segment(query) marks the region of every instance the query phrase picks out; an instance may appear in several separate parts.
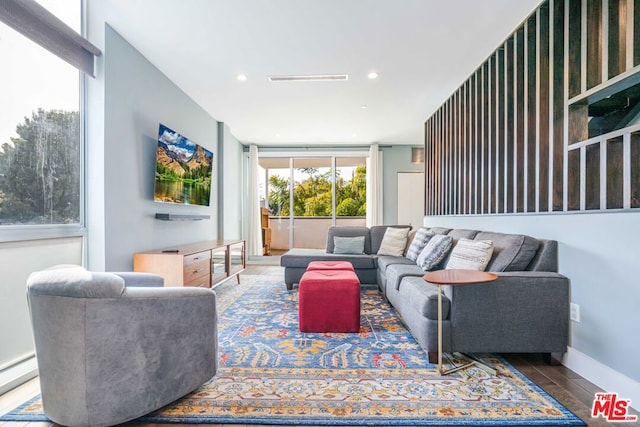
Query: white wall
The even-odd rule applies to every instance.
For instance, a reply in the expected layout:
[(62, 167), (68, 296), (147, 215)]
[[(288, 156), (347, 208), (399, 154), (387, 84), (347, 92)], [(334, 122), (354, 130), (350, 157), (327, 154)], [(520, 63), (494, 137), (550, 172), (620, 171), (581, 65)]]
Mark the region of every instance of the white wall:
[(397, 224), (397, 203), (398, 199), (397, 182), (397, 176), (398, 172), (424, 172), (424, 164), (415, 164), (411, 163), (411, 146), (394, 146), (390, 147), (383, 147), (383, 224)]
[(82, 264), (82, 237), (77, 237), (3, 243), (0, 244), (0, 271), (2, 275), (2, 282), (0, 286), (0, 344), (0, 371), (5, 367), (13, 364), (12, 362), (34, 353), (33, 338), (26, 297), (26, 280), (31, 272), (38, 271), (56, 264)]
[(623, 396), (634, 400), (634, 406), (640, 403), (640, 364), (637, 357), (640, 352), (640, 311), (637, 306), (640, 299), (640, 225), (640, 212), (517, 215), (467, 216), (449, 216), (425, 217), (424, 225), (475, 229), (528, 234), (535, 237), (557, 240), (559, 244), (559, 271), (571, 280), (571, 301), (580, 305), (581, 323), (570, 322), (570, 348), (581, 355), (583, 360), (593, 360), (592, 367), (607, 367), (627, 378), (612, 385), (607, 385), (593, 372), (578, 372), (588, 379), (594, 379), (602, 387), (611, 391), (623, 392), (620, 388), (636, 387), (636, 396)]

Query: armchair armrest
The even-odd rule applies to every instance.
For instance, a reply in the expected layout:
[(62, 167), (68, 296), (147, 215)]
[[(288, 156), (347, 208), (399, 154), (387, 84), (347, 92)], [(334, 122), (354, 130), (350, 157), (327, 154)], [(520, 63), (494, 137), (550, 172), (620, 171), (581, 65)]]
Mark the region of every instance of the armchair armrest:
[(154, 299), (173, 299), (187, 297), (209, 297), (215, 299), (215, 292), (209, 288), (197, 287), (126, 287), (122, 294), (122, 298)]
[(114, 272), (112, 273), (122, 278), (125, 282), (125, 287), (164, 287), (164, 278), (161, 276), (156, 274), (140, 272)]

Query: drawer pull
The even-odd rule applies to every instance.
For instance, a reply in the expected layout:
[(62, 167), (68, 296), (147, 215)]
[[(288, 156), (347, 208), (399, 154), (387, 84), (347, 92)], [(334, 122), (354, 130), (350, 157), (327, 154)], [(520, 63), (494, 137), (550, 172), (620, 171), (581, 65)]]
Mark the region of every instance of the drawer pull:
[(201, 269), (198, 269), (193, 271), (194, 274), (198, 273), (202, 271)]

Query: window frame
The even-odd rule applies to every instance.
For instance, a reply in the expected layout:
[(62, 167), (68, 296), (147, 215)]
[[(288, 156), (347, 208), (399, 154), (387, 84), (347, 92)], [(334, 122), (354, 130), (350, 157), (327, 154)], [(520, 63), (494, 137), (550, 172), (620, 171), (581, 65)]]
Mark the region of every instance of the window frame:
[[(40, 240), (73, 237), (81, 237), (85, 240), (87, 235), (86, 216), (87, 209), (86, 202), (86, 168), (87, 160), (86, 156), (87, 148), (87, 74), (75, 66), (78, 73), (79, 95), (78, 103), (79, 113), (79, 162), (80, 184), (78, 189), (79, 193), (79, 222), (75, 224), (22, 224), (0, 225), (0, 243)], [(77, 0), (80, 8), (80, 23), (82, 38), (86, 33), (86, 12), (85, 1)], [(49, 50), (35, 40), (28, 38), (45, 51)], [(62, 62), (66, 60), (59, 57)]]

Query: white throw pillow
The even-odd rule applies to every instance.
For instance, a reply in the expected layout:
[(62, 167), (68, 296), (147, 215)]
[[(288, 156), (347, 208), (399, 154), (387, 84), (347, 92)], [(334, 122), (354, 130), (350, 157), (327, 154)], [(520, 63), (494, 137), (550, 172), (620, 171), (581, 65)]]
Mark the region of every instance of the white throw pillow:
[(388, 227), (385, 232), (379, 249), (376, 255), (403, 256), (407, 241), (407, 237), (409, 232), (409, 228), (402, 228)]
[(445, 269), (460, 269), (484, 271), (490, 260), (493, 253), (493, 243), (489, 240), (472, 240), (461, 238), (453, 249)]

